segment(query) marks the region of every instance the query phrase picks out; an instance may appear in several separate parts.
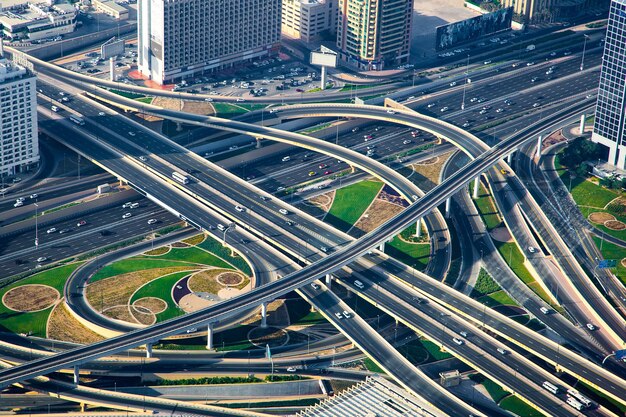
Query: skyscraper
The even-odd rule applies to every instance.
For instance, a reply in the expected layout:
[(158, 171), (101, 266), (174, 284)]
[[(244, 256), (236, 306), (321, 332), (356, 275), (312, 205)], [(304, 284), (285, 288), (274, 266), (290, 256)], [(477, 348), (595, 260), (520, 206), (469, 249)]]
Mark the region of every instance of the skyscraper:
[(592, 137), (592, 141), (608, 147), (609, 151), (608, 162), (620, 168), (625, 169), (626, 153), (626, 143), (624, 139), (626, 128), (625, 112), (626, 84), (626, 0), (612, 0), (610, 7), (604, 52), (599, 84), (594, 126)]
[(39, 162), (39, 154), (37, 128), (36, 93), (36, 78), (25, 69), (4, 58), (0, 58), (0, 126), (1, 130), (0, 151), (0, 176), (12, 175), (22, 171)]
[(189, 77), (203, 72), (227, 67), (252, 59), (278, 52), (280, 44), (281, 10), (281, 0), (139, 0), (138, 19), (138, 61), (139, 71), (145, 76), (160, 84), (164, 84)]
[(337, 42), (341, 59), (349, 64), (361, 69), (376, 70), (397, 66), (408, 62), (410, 47), (413, 0), (339, 0), (338, 5), (339, 14), (338, 19)]

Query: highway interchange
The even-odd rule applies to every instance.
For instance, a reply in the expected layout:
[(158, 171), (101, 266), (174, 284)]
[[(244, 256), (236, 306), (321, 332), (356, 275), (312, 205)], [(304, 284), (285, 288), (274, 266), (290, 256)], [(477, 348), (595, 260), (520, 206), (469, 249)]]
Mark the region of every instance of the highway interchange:
[[(273, 237), (272, 242), (280, 248), (287, 251), (289, 255), (302, 261), (307, 262), (311, 261), (316, 262), (307, 268), (301, 270), (290, 275), (284, 276), (282, 272), (283, 279), (279, 281), (275, 281), (264, 288), (260, 288), (256, 290), (258, 294), (268, 294), (267, 296), (259, 295), (256, 301), (257, 303), (264, 300), (270, 300), (278, 295), (270, 290), (275, 289), (286, 292), (288, 288), (294, 288), (314, 279), (324, 276), (326, 271), (333, 272), (325, 268), (324, 264), (330, 264), (329, 258), (338, 266), (343, 266), (347, 261), (351, 261), (358, 256), (363, 254), (369, 250), (369, 248), (376, 246), (380, 243), (380, 238), (373, 238), (367, 235), (360, 240), (367, 242), (362, 243), (362, 248), (354, 248), (355, 244), (349, 244), (352, 240), (346, 236), (337, 236), (337, 232), (333, 231), (329, 227), (317, 224), (314, 228), (306, 223), (313, 223), (313, 219), (309, 218), (304, 214), (294, 210), (292, 214), (297, 217), (296, 228), (286, 227), (286, 217), (276, 214), (276, 207), (284, 207), (275, 199), (271, 200), (272, 204), (267, 209), (267, 204), (260, 205), (253, 195), (241, 195), (236, 198), (246, 198), (246, 205), (252, 213), (247, 212), (243, 215), (235, 213), (232, 209), (236, 202), (242, 203), (243, 201), (226, 199), (217, 209), (221, 211), (223, 215), (234, 216), (238, 225), (250, 227), (254, 220), (254, 230), (255, 236), (262, 235), (266, 238)], [(190, 190), (197, 195), (203, 195), (200, 193), (207, 193), (205, 198), (213, 200), (214, 198), (208, 196), (217, 190), (218, 194), (227, 195), (232, 199), (236, 187), (241, 185), (236, 185), (235, 179), (227, 179), (233, 183), (230, 185), (223, 179), (217, 182), (217, 175), (225, 175), (224, 173), (207, 164), (202, 165), (204, 162), (197, 158), (189, 157), (184, 160), (180, 158), (168, 160), (166, 162), (154, 161), (152, 155), (156, 149), (157, 144), (151, 145), (149, 139), (152, 140), (152, 135), (148, 135), (144, 133), (140, 133), (142, 141), (142, 146), (146, 146), (150, 161), (157, 165), (152, 168), (161, 173), (161, 178), (157, 177), (153, 174), (144, 174), (136, 167), (137, 161), (127, 161), (125, 157), (122, 163), (116, 161), (121, 154), (130, 155), (134, 157), (138, 156), (136, 147), (130, 147), (127, 140), (118, 140), (117, 137), (123, 137), (128, 130), (128, 124), (124, 122), (117, 122), (118, 118), (115, 116), (116, 124), (107, 120), (107, 129), (116, 129), (111, 136), (111, 140), (107, 140), (107, 146), (114, 147), (119, 154), (113, 153), (109, 150), (95, 144), (102, 141), (99, 137), (92, 141), (95, 143), (80, 149), (84, 153), (98, 159), (102, 163), (106, 162), (107, 167), (113, 170), (131, 182), (138, 188), (145, 190), (150, 190), (150, 194), (164, 202), (168, 200), (162, 195), (158, 195), (155, 193), (161, 186), (164, 177), (168, 176), (167, 172), (171, 169), (171, 164), (175, 163), (177, 167), (190, 169), (199, 171), (199, 174), (194, 174), (194, 179), (198, 179), (199, 187)], [(420, 199), (408, 209), (403, 212), (399, 217), (398, 224), (394, 224), (392, 230), (384, 230), (385, 236), (389, 236), (405, 227), (409, 223), (413, 222), (415, 218), (419, 218), (434, 208), (448, 196), (453, 194), (457, 187), (445, 188), (442, 186), (453, 184), (457, 178), (465, 178), (462, 185), (476, 176), (477, 173), (484, 172), (492, 163), (497, 161), (507, 155), (512, 150), (519, 146), (515, 143), (503, 151), (496, 153), (492, 151), (488, 162), (483, 162), (484, 157), (479, 157), (473, 162), (474, 166), (481, 165), (475, 169), (467, 168), (471, 175), (462, 175), (456, 174), (448, 181), (437, 187), (434, 192), (429, 192), (425, 197)], [(217, 318), (220, 311), (225, 311), (217, 308), (215, 310), (218, 314), (212, 314), (206, 311), (201, 314), (195, 314), (182, 317), (176, 325), (163, 333), (174, 334), (190, 326), (207, 320), (210, 316), (212, 322)], [(409, 315), (417, 313), (411, 309), (407, 309), (403, 307), (407, 304), (411, 304), (410, 300), (405, 299), (400, 302), (395, 302), (392, 314), (401, 316), (403, 320), (422, 330), (433, 326), (427, 322), (418, 325), (420, 318)], [(210, 226), (215, 226), (216, 219), (207, 218), (198, 205), (190, 202), (185, 208), (184, 214), (186, 218), (191, 219), (200, 226), (210, 231)], [(115, 348), (119, 350), (125, 347), (130, 347), (138, 345), (138, 340), (153, 340), (150, 335), (157, 335), (162, 338), (164, 334), (158, 332), (158, 324), (155, 328), (147, 329), (127, 335), (129, 340), (123, 343), (119, 342)], [(77, 107), (80, 113), (90, 117), (88, 124), (85, 129), (92, 131), (92, 139), (101, 128), (92, 130), (92, 119), (98, 119), (97, 112), (91, 113), (84, 111), (86, 107)], [(352, 335), (358, 333), (357, 329), (363, 329), (365, 324), (356, 322), (355, 328), (350, 328), (350, 324), (346, 325), (345, 321), (342, 323), (335, 323), (344, 331)], [(548, 412), (555, 415), (563, 413), (567, 414), (568, 409), (559, 409), (558, 405), (545, 403), (544, 407), (548, 408)], [(354, 263), (354, 268), (357, 272), (359, 267), (367, 270), (371, 270), (371, 265), (368, 264), (369, 256), (363, 260), (359, 260)], [(63, 123), (50, 124), (49, 129), (64, 129), (79, 130), (67, 122), (65, 122), (63, 127)], [(325, 292), (322, 294), (310, 294), (311, 291), (307, 285), (302, 290), (305, 296), (320, 297), (320, 298), (331, 297), (331, 293)], [(526, 99), (519, 97), (515, 99), (516, 103), (520, 105), (532, 106), (533, 102), (537, 98), (527, 97)], [(385, 279), (390, 286), (383, 287), (390, 292), (395, 287), (396, 297), (400, 296), (398, 287), (394, 280)], [(526, 392), (522, 395), (540, 395), (532, 401), (545, 402), (545, 393), (539, 392)], [(408, 381), (410, 378), (400, 376), (399, 366), (395, 369), (389, 369), (391, 374), (400, 380)], [(476, 347), (469, 343), (465, 344), (462, 349), (457, 348), (459, 355), (464, 355), (462, 351), (466, 349), (471, 350), (481, 346), (476, 337), (478, 346)], [(380, 357), (380, 353), (375, 352), (377, 347), (364, 345), (363, 348), (369, 354)], [(504, 379), (503, 383), (509, 386), (523, 382), (513, 378), (507, 380), (505, 376), (500, 376)], [(444, 327), (449, 326), (450, 330), (460, 331), (459, 324), (447, 321)], [(328, 247), (330, 255), (321, 260), (323, 253), (320, 252), (321, 246)], [(338, 300), (326, 299), (320, 299), (321, 306), (330, 305)], [(542, 375), (534, 374), (534, 384), (540, 384), (541, 380), (547, 379)], [(389, 298), (381, 299), (375, 302), (389, 307)], [(477, 357), (482, 357), (482, 354), (476, 354), (472, 352), (465, 353), (466, 357), (474, 357), (474, 361)], [(612, 385), (617, 390), (613, 392), (619, 398), (624, 398), (623, 393), (619, 393), (619, 387)], [(311, 248), (306, 245), (298, 244), (296, 240), (312, 242)], [(489, 368), (490, 364), (476, 364), (487, 372)], [(435, 404), (443, 410), (445, 401), (442, 399)], [(452, 350), (456, 349), (450, 345), (450, 339), (440, 341), (448, 346)], [(521, 123), (528, 124), (521, 121), (518, 127), (508, 126), (509, 131), (520, 129)], [(256, 221), (262, 217), (264, 219), (268, 219), (272, 222), (268, 224)], [(244, 310), (247, 304), (246, 300), (237, 300)], [(483, 342), (487, 345), (482, 345), (482, 349), (489, 345), (489, 349), (493, 349), (493, 342)], [(107, 353), (109, 351), (101, 351), (90, 357), (94, 358)], [(68, 360), (64, 362), (57, 362), (64, 366), (71, 364), (73, 360)], [(515, 332), (502, 332), (509, 337), (515, 337)], [(399, 265), (392, 260), (387, 260), (385, 262), (390, 263), (399, 269)], [(436, 311), (430, 311), (429, 316), (441, 316)], [(204, 175), (208, 175), (215, 170), (216, 176), (213, 177), (207, 176), (205, 180)], [(381, 255), (374, 253), (370, 256), (378, 263), (380, 260), (376, 261), (376, 257)], [(445, 339), (447, 331), (445, 329), (439, 337)], [(35, 375), (36, 370), (33, 365), (29, 371), (34, 371), (29, 375)], [(611, 389), (611, 382), (607, 385), (601, 385), (605, 389)], [(468, 118), (464, 115), (458, 115), (460, 121)], [(322, 230), (322, 233), (310, 233), (314, 230)], [(369, 297), (380, 296), (376, 291)], [(528, 370), (525, 376), (530, 377), (532, 371)], [(443, 195), (434, 196), (443, 190), (445, 190)], [(427, 396), (432, 402), (436, 394), (432, 396)], [(220, 187), (229, 187), (226, 189), (215, 188), (217, 184)], [(298, 278), (301, 276), (307, 277), (307, 280), (302, 280)], [(381, 274), (379, 279), (384, 279), (386, 274)], [(493, 369), (500, 369), (503, 365), (498, 365)], [(50, 121), (45, 121), (41, 124), (45, 126)], [(575, 369), (575, 362), (573, 362), (570, 367)], [(211, 201), (211, 205), (217, 205), (216, 201)], [(441, 300), (441, 294), (436, 296), (438, 300)], [(141, 337), (142, 331), (148, 337)], [(555, 93), (559, 92), (559, 88), (554, 88)], [(519, 363), (520, 368), (527, 365)], [(167, 149), (158, 149), (160, 153)], [(300, 172), (306, 172), (306, 166)], [(254, 248), (250, 247), (250, 252), (254, 252)], [(436, 339), (438, 335), (429, 335)], [(111, 340), (111, 346), (117, 341)], [(611, 341), (606, 341), (607, 345), (611, 345)], [(73, 357), (77, 357), (78, 352), (75, 352)], [(408, 283), (411, 280), (403, 277)], [(425, 94), (424, 101), (429, 98)], [(485, 313), (483, 307), (483, 322)], [(67, 357), (72, 357), (69, 351)], [(463, 304), (469, 303), (464, 299)], [(402, 134), (398, 134), (398, 141)], [(87, 359), (84, 357), (79, 363)], [(555, 398), (548, 398), (551, 402)], [(563, 364), (566, 369), (569, 365)], [(528, 76), (526, 71), (523, 76)], [(356, 137), (362, 136), (361, 132)], [(390, 224), (385, 229), (391, 228)], [(486, 95), (486, 91), (480, 93)], [(310, 273), (309, 269), (315, 271)], [(513, 375), (519, 371), (515, 370)], [(439, 106), (441, 99), (438, 99)], [(295, 286), (290, 283), (297, 283)], [(180, 194), (180, 190), (175, 192)], [(278, 204), (278, 206), (273, 206), (273, 204)], [(336, 273), (341, 276), (341, 272)], [(519, 333), (517, 337), (522, 337)], [(137, 339), (132, 339), (134, 335)], [(585, 77), (590, 74), (584, 74)], [(542, 91), (542, 94), (548, 94)], [(104, 117), (108, 119), (109, 115)], [(430, 309), (430, 303), (427, 309)], [(0, 375), (4, 376), (6, 372)], [(574, 82), (570, 84), (576, 85)], [(353, 136), (353, 140), (357, 139)], [(439, 258), (435, 255), (435, 259)], [(370, 289), (375, 287), (367, 287)], [(425, 291), (423, 287), (421, 291)], [(342, 245), (345, 248), (341, 249)], [(232, 304), (235, 304), (235, 299)], [(19, 377), (24, 379), (24, 376)], [(71, 146), (73, 144), (67, 143)], [(537, 398), (544, 398), (538, 400)], [(347, 158), (341, 158), (347, 160)], [(332, 258), (338, 258), (337, 260)]]

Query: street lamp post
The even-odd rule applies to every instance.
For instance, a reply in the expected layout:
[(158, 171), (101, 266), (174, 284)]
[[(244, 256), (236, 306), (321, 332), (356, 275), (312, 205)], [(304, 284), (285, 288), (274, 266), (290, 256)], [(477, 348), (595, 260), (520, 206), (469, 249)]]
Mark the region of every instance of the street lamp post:
[(466, 63), (465, 79), (464, 80), (463, 92), (461, 108), (461, 110), (464, 110), (465, 108), (465, 103), (466, 89), (468, 78), (469, 59), (470, 55), (468, 53)]
[(589, 36), (585, 34), (584, 37), (584, 43), (582, 55), (580, 67), (580, 71), (583, 71), (584, 67), (584, 60), (586, 48), (586, 44), (589, 37)]
[(38, 204), (36, 203), (34, 203), (35, 209), (35, 238), (34, 242), (35, 248), (37, 248), (39, 244), (38, 239)]

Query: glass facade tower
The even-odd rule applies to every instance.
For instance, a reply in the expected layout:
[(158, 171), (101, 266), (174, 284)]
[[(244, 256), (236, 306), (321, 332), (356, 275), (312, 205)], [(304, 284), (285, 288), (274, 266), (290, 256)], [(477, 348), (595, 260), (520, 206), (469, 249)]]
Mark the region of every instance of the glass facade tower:
[(601, 71), (592, 141), (608, 147), (609, 151), (608, 163), (624, 169), (626, 157), (626, 149), (624, 135), (626, 128), (625, 112), (626, 98), (626, 0), (611, 0), (605, 46)]

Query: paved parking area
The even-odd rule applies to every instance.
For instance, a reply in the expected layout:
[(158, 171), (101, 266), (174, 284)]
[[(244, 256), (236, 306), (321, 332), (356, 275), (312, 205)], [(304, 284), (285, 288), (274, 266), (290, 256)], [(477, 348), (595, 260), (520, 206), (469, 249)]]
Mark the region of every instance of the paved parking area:
[(474, 17), (479, 15), (479, 13), (464, 7), (463, 0), (414, 0), (414, 10), (412, 28), (411, 62), (418, 62), (425, 58), (429, 59), (436, 55), (435, 46), (435, 40), (436, 28), (440, 26)]

